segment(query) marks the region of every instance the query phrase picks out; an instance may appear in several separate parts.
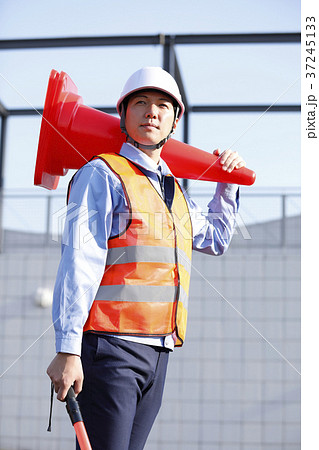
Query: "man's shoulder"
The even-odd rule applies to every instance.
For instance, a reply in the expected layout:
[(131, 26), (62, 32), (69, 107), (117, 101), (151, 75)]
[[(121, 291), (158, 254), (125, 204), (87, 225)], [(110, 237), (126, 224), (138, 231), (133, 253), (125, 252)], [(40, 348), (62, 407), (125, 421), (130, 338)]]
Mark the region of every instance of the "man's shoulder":
[(78, 173), (82, 172), (91, 173), (98, 172), (96, 173), (103, 172), (109, 175), (114, 175), (114, 174), (110, 167), (107, 163), (108, 158), (107, 157), (109, 155), (104, 155), (102, 156), (106, 156), (106, 158), (101, 157), (98, 154), (95, 158), (89, 161), (78, 170)]
[(99, 185), (107, 183), (111, 185), (117, 185), (119, 182), (118, 178), (105, 161), (98, 157), (89, 161), (78, 170), (75, 174), (73, 179), (73, 183), (77, 182), (77, 181), (81, 183)]
[(88, 170), (97, 169), (102, 170), (106, 172), (108, 172), (108, 167), (106, 163), (105, 165), (105, 160), (98, 155), (93, 159), (89, 161), (83, 166), (82, 165), (82, 169), (90, 169)]

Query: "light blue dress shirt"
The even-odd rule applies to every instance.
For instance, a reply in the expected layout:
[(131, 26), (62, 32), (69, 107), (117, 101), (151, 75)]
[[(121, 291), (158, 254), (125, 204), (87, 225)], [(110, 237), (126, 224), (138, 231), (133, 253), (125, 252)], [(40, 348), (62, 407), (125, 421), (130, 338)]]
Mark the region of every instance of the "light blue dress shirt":
[[(62, 240), (62, 253), (54, 290), (52, 314), (56, 339), (56, 351), (81, 355), (82, 330), (104, 273), (108, 248), (108, 238), (117, 234), (124, 229), (128, 215), (128, 207), (121, 182), (118, 178), (101, 159), (95, 159), (84, 166), (75, 174), (70, 192), (65, 225)], [(193, 228), (193, 249), (212, 255), (222, 255), (229, 246), (235, 224), (235, 214), (238, 209), (238, 185), (218, 183), (214, 197), (208, 204), (208, 214), (204, 214), (198, 205), (184, 192), (189, 209)], [(159, 176), (171, 173), (165, 162), (161, 158), (159, 166), (143, 152), (126, 143), (122, 146), (120, 154), (135, 163), (150, 180), (156, 190), (161, 194)], [(136, 341), (169, 347), (173, 347), (172, 337), (162, 338), (134, 338), (130, 336), (125, 338)]]

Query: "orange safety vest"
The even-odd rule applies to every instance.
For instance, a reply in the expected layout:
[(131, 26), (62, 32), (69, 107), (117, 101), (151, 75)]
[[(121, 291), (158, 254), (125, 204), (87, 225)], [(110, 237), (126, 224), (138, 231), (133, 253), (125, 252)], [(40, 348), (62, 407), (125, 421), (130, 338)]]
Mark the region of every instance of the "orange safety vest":
[(175, 345), (182, 346), (185, 337), (187, 318), (187, 312), (192, 250), (192, 227), (187, 203), (178, 183), (175, 179), (175, 192), (171, 212), (148, 178), (132, 163), (121, 155), (111, 153), (99, 155), (121, 181), (129, 210), (129, 219), (125, 230), (116, 236), (112, 236), (108, 241), (108, 252), (104, 274), (84, 328), (84, 332), (92, 331), (123, 335), (148, 336), (164, 336), (175, 332), (177, 337)]

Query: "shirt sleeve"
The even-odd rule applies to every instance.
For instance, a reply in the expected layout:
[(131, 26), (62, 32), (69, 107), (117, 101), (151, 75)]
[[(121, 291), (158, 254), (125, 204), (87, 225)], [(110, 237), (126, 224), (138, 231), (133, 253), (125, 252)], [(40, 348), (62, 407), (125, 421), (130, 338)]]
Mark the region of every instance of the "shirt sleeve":
[(120, 185), (114, 189), (114, 180), (108, 172), (102, 168), (87, 164), (77, 172), (71, 187), (62, 239), (62, 253), (54, 290), (52, 316), (55, 330), (56, 344), (56, 351), (80, 355), (83, 329), (104, 272), (107, 253), (107, 244), (112, 228), (113, 205), (116, 200), (116, 194), (120, 196)]
[(193, 249), (205, 253), (213, 255), (222, 255), (228, 248), (235, 229), (236, 219), (235, 221), (239, 206), (239, 190), (238, 185), (234, 184), (218, 183), (216, 189), (213, 199), (208, 204), (208, 210), (205, 215), (202, 210), (186, 193), (186, 198), (189, 206), (193, 230)]

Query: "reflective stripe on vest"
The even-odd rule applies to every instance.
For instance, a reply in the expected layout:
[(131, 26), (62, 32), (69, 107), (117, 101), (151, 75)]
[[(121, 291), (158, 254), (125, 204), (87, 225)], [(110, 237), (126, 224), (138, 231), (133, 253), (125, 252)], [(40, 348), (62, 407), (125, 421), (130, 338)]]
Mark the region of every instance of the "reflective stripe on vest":
[[(96, 295), (95, 300), (103, 300), (109, 297), (113, 301), (122, 302), (120, 301), (141, 302), (147, 302), (151, 298), (153, 302), (165, 302), (169, 301), (173, 302), (175, 301), (177, 286), (156, 286), (134, 285), (112, 285), (110, 286), (100, 286)], [(181, 286), (180, 298), (186, 299), (187, 295)]]
[(107, 333), (146, 336), (165, 336), (175, 331), (177, 338), (176, 345), (182, 345), (185, 337), (187, 317), (187, 309), (191, 264), (192, 242), (192, 228), (187, 203), (177, 181), (175, 179), (175, 193), (170, 212), (165, 203), (148, 178), (132, 163), (122, 156), (113, 154), (106, 154), (98, 156), (111, 168), (122, 184), (130, 214), (126, 213), (127, 227), (121, 234), (108, 240), (108, 252), (105, 271), (83, 331), (101, 331)]
[[(175, 263), (175, 257), (173, 253), (165, 247), (153, 246), (133, 246), (131, 247), (120, 247), (110, 248), (108, 252), (106, 265), (109, 266), (115, 264), (125, 264), (135, 262), (152, 262)], [(191, 262), (183, 250), (177, 249), (179, 257), (178, 259), (180, 264), (182, 264), (189, 273), (191, 272)]]

